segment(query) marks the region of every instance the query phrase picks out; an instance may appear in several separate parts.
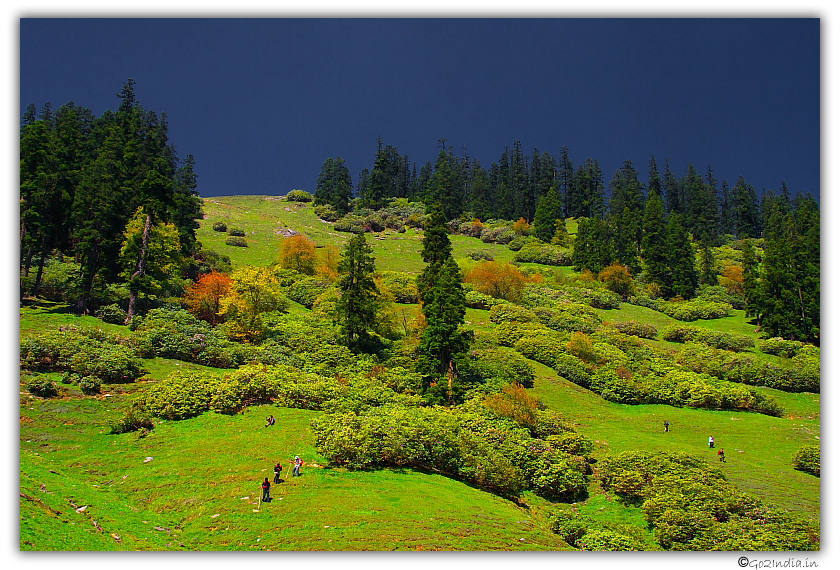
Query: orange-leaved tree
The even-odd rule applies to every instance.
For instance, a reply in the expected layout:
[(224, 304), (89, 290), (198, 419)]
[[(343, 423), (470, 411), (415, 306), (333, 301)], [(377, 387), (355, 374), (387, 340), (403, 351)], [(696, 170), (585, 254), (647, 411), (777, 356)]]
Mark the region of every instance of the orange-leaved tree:
[(198, 280), (187, 288), (184, 298), (190, 312), (197, 317), (208, 322), (214, 326), (224, 320), (223, 316), (219, 315), (221, 308), (221, 301), (229, 292), (232, 281), (229, 275), (215, 271), (200, 276)]
[(724, 269), (720, 278), (720, 284), (725, 287), (729, 293), (744, 294), (744, 281), (745, 283), (744, 273), (742, 267), (735, 265), (727, 265)]
[(515, 301), (519, 299), (526, 281), (525, 277), (518, 268), (508, 263), (501, 263), (493, 261), (486, 261), (480, 263), (470, 270), (465, 277), (465, 282), (470, 283), (480, 292), (493, 297), (510, 301)]
[(317, 275), (331, 282), (335, 281), (338, 276), (338, 267), (340, 260), (340, 249), (333, 245), (328, 245), (318, 251), (318, 264), (316, 268)]
[(307, 275), (314, 275), (317, 261), (315, 244), (310, 239), (300, 234), (286, 238), (281, 241), (279, 260), (281, 266), (285, 269), (291, 269)]
[(602, 270), (599, 275), (599, 280), (605, 284), (608, 289), (625, 297), (632, 293), (634, 286), (634, 280), (627, 267), (617, 262), (615, 262)]

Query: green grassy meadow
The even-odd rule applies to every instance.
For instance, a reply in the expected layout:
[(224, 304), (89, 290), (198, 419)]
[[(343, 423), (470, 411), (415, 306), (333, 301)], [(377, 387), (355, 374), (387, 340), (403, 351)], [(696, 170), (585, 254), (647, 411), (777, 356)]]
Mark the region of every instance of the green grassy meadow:
[[(208, 413), (183, 421), (158, 421), (151, 432), (111, 435), (109, 425), (119, 417), (133, 395), (181, 368), (201, 369), (220, 374), (224, 371), (169, 359), (144, 359), (147, 374), (134, 384), (102, 386), (102, 394), (86, 397), (74, 386), (61, 385), (61, 396), (44, 400), (26, 391), (27, 374), (20, 374), (20, 550), (566, 550), (570, 547), (549, 529), (550, 502), (529, 492), (517, 503), (433, 472), (393, 469), (358, 471), (329, 467), (317, 451), (310, 421), (321, 412), (262, 405), (235, 415)], [(784, 417), (650, 405), (617, 405), (562, 378), (545, 365), (532, 362), (537, 374), (532, 394), (595, 442), (594, 459), (627, 450), (684, 451), (718, 460), (706, 442), (711, 434), (728, 458), (721, 466), (728, 479), (743, 489), (781, 507), (816, 519), (820, 517), (820, 479), (793, 469), (790, 458), (801, 445), (820, 442), (820, 395), (759, 388), (786, 408)], [(319, 246), (340, 246), (350, 237), (315, 217), (312, 206), (261, 196), (206, 198), (198, 238), (205, 247), (230, 256), (235, 265), (267, 265), (276, 259), (282, 229), (291, 228), (308, 236)], [(422, 231), (370, 235), (378, 269), (420, 273)], [(128, 332), (126, 327), (70, 313), (65, 305), (39, 302), (20, 309), (21, 337), (71, 324)], [(625, 506), (605, 492), (593, 480), (588, 498), (574, 507), (598, 520), (637, 527), (651, 549), (658, 549), (638, 507)], [(625, 304), (619, 309), (598, 311), (603, 321), (646, 321), (661, 329), (678, 321), (650, 309)], [(453, 252), (459, 263), (473, 249), (487, 250), (499, 261), (511, 261), (513, 253), (506, 247), (463, 236), (452, 236)], [(727, 318), (691, 324), (759, 337), (740, 310)], [(259, 485), (278, 460), (283, 464), (285, 482), (272, 486), (273, 502), (261, 504)], [(247, 248), (224, 245), (227, 234), (211, 229), (218, 220), (246, 231)], [(466, 318), (470, 328), (491, 329), (488, 311), (468, 308)], [(295, 454), (306, 461), (301, 478), (292, 478), (288, 468)], [(264, 418), (273, 413), (277, 425), (264, 428)], [(663, 348), (678, 350), (679, 344), (650, 341)], [(671, 423), (670, 434), (662, 431), (665, 419)], [(305, 313), (306, 309), (296, 303), (292, 312)]]

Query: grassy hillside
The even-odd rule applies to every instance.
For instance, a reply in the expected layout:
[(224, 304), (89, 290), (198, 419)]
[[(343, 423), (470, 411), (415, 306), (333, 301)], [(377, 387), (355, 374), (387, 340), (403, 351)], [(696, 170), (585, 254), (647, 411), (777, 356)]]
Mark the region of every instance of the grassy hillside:
[[(230, 416), (212, 412), (181, 421), (157, 421), (153, 431), (111, 435), (110, 428), (133, 398), (177, 370), (199, 370), (221, 375), (227, 371), (157, 356), (142, 361), (147, 374), (134, 384), (104, 384), (100, 395), (86, 396), (75, 386), (61, 385), (59, 398), (38, 398), (27, 391), (28, 372), (20, 375), (20, 548), (24, 550), (562, 550), (570, 547), (550, 529), (549, 516), (556, 505), (528, 491), (516, 503), (439, 473), (405, 469), (357, 470), (329, 467), (316, 448), (310, 421), (324, 412), (260, 405)], [(800, 446), (820, 442), (820, 395), (758, 388), (786, 408), (783, 418), (753, 413), (613, 403), (559, 376), (553, 369), (530, 360), (537, 374), (531, 393), (595, 443), (593, 458), (599, 461), (620, 451), (689, 452), (719, 464), (707, 441), (710, 434), (727, 454), (727, 463), (719, 465), (731, 483), (776, 505), (818, 520), (820, 516), (820, 478), (792, 469), (791, 458)], [(206, 199), (198, 237), (205, 247), (230, 256), (235, 265), (267, 265), (276, 259), (282, 229), (292, 229), (307, 235), (319, 246), (340, 246), (350, 237), (315, 217), (312, 207), (261, 195)], [(624, 505), (599, 487), (592, 477), (588, 496), (573, 507), (600, 522), (633, 527), (650, 550), (659, 548), (638, 506)], [(127, 326), (106, 324), (94, 317), (73, 315), (63, 304), (40, 302), (21, 308), (20, 330), (22, 338), (70, 324), (129, 335)], [(370, 237), (378, 269), (417, 273), (424, 267), (420, 255), (422, 233), (411, 229), (402, 234), (390, 230)], [(654, 324), (659, 330), (678, 321), (653, 310), (624, 303), (619, 309), (597, 310), (604, 322), (636, 321)], [(499, 261), (510, 261), (514, 254), (504, 245), (483, 243), (474, 237), (452, 236), (454, 258), (461, 261), (476, 248), (490, 252)], [(691, 324), (759, 338), (740, 310), (729, 317)], [(272, 486), (273, 502), (261, 504), (259, 484), (278, 460), (285, 467), (284, 483)], [(225, 245), (226, 234), (211, 229), (218, 220), (245, 231), (248, 248)], [(487, 310), (467, 309), (467, 326), (484, 332), (494, 329)], [(306, 459), (302, 478), (289, 477), (290, 461), (296, 454)], [(645, 341), (659, 348), (678, 350), (680, 345), (659, 340)], [(278, 423), (264, 428), (264, 418), (273, 413)], [(292, 313), (305, 314), (309, 311), (295, 302)], [(780, 363), (784, 359), (761, 354), (762, 359)], [(671, 423), (671, 433), (662, 432), (665, 419)], [(560, 275), (573, 274), (569, 268), (559, 268)]]

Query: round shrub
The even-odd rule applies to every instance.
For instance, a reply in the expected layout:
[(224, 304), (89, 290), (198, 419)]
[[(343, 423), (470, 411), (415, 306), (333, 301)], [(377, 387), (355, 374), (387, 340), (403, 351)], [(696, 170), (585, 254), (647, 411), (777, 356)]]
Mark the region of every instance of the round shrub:
[(94, 376), (84, 376), (79, 380), (78, 385), (82, 392), (88, 395), (92, 394), (99, 393), (101, 389), (101, 380)]
[(54, 382), (43, 377), (36, 377), (29, 381), (26, 386), (28, 391), (33, 395), (45, 398), (53, 397), (58, 395), (58, 390)]
[(585, 474), (586, 464), (583, 458), (573, 456), (557, 450), (549, 450), (541, 454), (529, 486), (539, 495), (552, 500), (570, 500), (585, 494), (587, 482)]
[(341, 216), (335, 209), (331, 204), (321, 204), (314, 207), (314, 212), (318, 218), (330, 222), (334, 222), (338, 220)]
[(394, 298), (397, 303), (416, 304), (419, 300), (419, 295), (416, 276), (405, 272), (389, 271), (382, 272), (382, 283), (384, 287)]
[(218, 221), (213, 224), (213, 230), (217, 232), (227, 232), (227, 226), (226, 222)]
[(764, 340), (758, 340), (758, 349), (763, 353), (792, 358), (798, 354), (806, 344), (802, 342), (793, 340), (786, 340), (779, 337), (775, 337)]
[(78, 383), (82, 378), (79, 374), (72, 372), (67, 371), (62, 374), (61, 379), (61, 383), (70, 385)]
[(466, 254), (467, 256), (475, 261), (493, 261), (494, 257), (489, 251), (485, 250), (472, 250)]
[(124, 324), (127, 316), (127, 314), (118, 304), (114, 303), (100, 308), (95, 312), (95, 316), (107, 323), (120, 325)]
[(805, 445), (798, 449), (793, 458), (793, 464), (795, 469), (820, 477), (820, 445)]
[(238, 247), (248, 247), (247, 242), (244, 237), (230, 237), (225, 240), (226, 245)]
[(607, 529), (597, 529), (588, 531), (576, 543), (580, 550), (589, 551), (640, 551), (645, 550), (645, 545), (638, 540), (630, 536)]
[(555, 512), (551, 517), (551, 531), (559, 535), (565, 542), (571, 546), (577, 546), (578, 541), (586, 534), (588, 530), (596, 526), (594, 519), (576, 512), (563, 510)]
[(549, 436), (547, 440), (551, 446), (571, 455), (585, 456), (590, 454), (594, 448), (594, 444), (591, 439), (581, 434), (573, 432), (567, 432), (562, 434)]
[(239, 237), (243, 237), (246, 235), (244, 230), (240, 228), (230, 228), (227, 233), (231, 236)]
[(286, 197), (288, 201), (295, 202), (312, 202), (313, 198), (312, 194), (303, 190), (293, 190), (288, 193)]
[(110, 424), (111, 434), (117, 434), (126, 433), (143, 429), (150, 430), (154, 428), (154, 425), (149, 414), (137, 405), (133, 405), (123, 413), (123, 414), (117, 421)]
[(533, 322), (537, 320), (535, 314), (531, 311), (523, 307), (513, 304), (501, 304), (492, 307), (489, 313), (490, 321), (498, 324), (512, 322), (524, 323), (529, 322)]
[(527, 243), (518, 251), (514, 254), (513, 261), (520, 262), (527, 262), (555, 266), (569, 266), (572, 264), (571, 255), (571, 250), (558, 246), (536, 242)]
[(655, 339), (657, 338), (658, 332), (654, 325), (647, 323), (641, 323), (633, 321), (629, 321), (625, 322), (619, 322), (614, 325), (620, 332), (627, 335), (636, 336), (640, 338)]

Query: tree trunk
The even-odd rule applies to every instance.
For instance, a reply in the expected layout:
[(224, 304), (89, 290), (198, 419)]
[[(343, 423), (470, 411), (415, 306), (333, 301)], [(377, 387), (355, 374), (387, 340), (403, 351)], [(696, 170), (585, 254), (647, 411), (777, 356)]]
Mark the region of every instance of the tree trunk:
[(136, 311), (136, 306), (139, 296), (139, 292), (134, 280), (145, 275), (148, 249), (152, 223), (152, 215), (149, 213), (146, 218), (142, 239), (138, 262), (136, 271), (131, 275), (129, 304), (125, 324), (129, 324), (133, 318)]
[(30, 245), (30, 246), (27, 252), (23, 266), (23, 271), (20, 277), (20, 298), (22, 302), (25, 294), (24, 291), (24, 278), (28, 276), (30, 266), (32, 257), (34, 254), (34, 246)]
[(85, 269), (88, 273), (85, 277), (85, 287), (82, 293), (76, 302), (74, 308), (75, 312), (79, 314), (86, 314), (88, 310), (88, 305), (96, 274), (96, 267), (98, 260), (99, 251), (98, 246), (95, 246), (90, 253)]
[(45, 236), (42, 241), (41, 256), (38, 268), (36, 279), (32, 289), (31, 295), (34, 297), (38, 296), (40, 292), (43, 269), (48, 252), (49, 239)]

